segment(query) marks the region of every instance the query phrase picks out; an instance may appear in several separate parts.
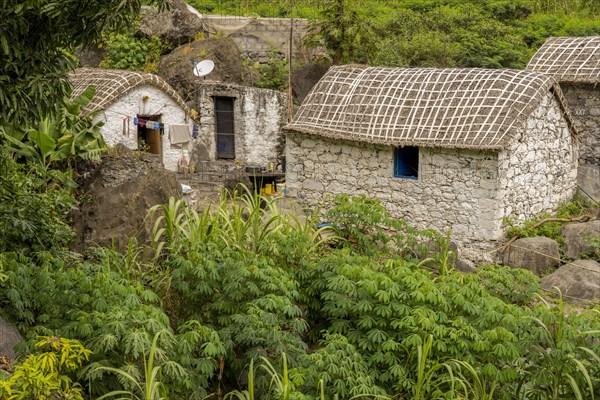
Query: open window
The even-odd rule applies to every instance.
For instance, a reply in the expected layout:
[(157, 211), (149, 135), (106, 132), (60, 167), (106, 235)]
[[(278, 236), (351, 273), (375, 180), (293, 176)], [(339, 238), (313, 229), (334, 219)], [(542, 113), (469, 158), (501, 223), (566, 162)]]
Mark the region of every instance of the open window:
[(419, 165), (419, 151), (418, 147), (410, 146), (406, 146), (404, 147), (398, 147), (394, 148), (394, 158), (393, 173), (396, 178), (418, 179)]

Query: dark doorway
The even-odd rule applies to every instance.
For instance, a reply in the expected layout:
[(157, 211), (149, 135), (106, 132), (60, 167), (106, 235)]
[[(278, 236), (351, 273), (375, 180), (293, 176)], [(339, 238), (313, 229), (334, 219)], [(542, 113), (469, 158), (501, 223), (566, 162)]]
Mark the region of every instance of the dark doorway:
[(235, 145), (234, 122), (234, 98), (230, 97), (214, 97), (216, 134), (216, 159), (235, 159)]
[[(148, 127), (144, 124), (140, 124), (137, 129), (138, 137), (138, 149), (146, 151), (152, 154), (162, 154), (161, 137), (160, 129), (154, 129), (154, 124), (150, 124), (152, 128)], [(161, 114), (156, 115), (138, 115), (138, 118), (144, 121), (150, 121), (160, 123), (161, 119)]]

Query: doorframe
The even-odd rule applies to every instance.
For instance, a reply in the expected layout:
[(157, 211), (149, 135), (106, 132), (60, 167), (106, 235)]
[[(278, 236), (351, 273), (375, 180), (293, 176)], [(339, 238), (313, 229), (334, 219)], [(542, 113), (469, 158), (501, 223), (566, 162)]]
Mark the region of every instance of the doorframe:
[[(138, 119), (150, 120), (155, 121), (161, 123), (162, 121), (162, 114), (135, 114)], [(164, 147), (163, 142), (164, 126), (163, 124), (162, 133), (160, 127), (158, 131), (159, 137), (159, 145), (160, 149), (159, 153), (151, 153), (147, 151), (149, 154), (155, 154), (160, 156), (161, 160), (163, 159)], [(140, 143), (140, 128), (139, 124), (136, 128), (138, 150), (141, 150), (139, 145)], [(144, 127), (143, 129), (148, 129)]]

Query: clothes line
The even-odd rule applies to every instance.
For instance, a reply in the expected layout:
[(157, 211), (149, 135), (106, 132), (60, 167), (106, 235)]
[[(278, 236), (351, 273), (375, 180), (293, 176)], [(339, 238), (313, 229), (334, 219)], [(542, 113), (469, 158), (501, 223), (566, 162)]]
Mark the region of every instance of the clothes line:
[[(145, 127), (146, 129), (159, 130), (161, 135), (164, 135), (165, 129), (167, 127), (174, 126), (179, 126), (182, 124), (166, 124), (161, 122), (144, 119), (143, 118), (133, 117), (133, 125), (139, 127)], [(192, 128), (192, 136), (193, 140), (198, 138), (199, 128), (198, 124), (193, 123)], [(129, 117), (124, 118), (124, 121), (128, 121), (131, 117), (127, 116)]]

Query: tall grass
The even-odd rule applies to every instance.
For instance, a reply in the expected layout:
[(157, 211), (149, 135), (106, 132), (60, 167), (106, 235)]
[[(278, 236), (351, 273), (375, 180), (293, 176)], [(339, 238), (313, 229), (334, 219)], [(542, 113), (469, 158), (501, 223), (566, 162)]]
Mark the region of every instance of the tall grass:
[(157, 258), (166, 251), (183, 252), (196, 246), (212, 244), (222, 248), (250, 250), (259, 253), (275, 246), (274, 240), (279, 235), (284, 235), (292, 231), (304, 233), (313, 244), (311, 251), (324, 242), (323, 234), (327, 227), (317, 228), (313, 218), (309, 217), (304, 220), (293, 214), (284, 212), (279, 205), (279, 199), (263, 196), (243, 186), (240, 190), (230, 193), (226, 191), (222, 192), (218, 201), (199, 211), (186, 206), (181, 200), (170, 199), (168, 205), (158, 205), (151, 208), (148, 212), (147, 218), (155, 218), (152, 235), (152, 242)]

